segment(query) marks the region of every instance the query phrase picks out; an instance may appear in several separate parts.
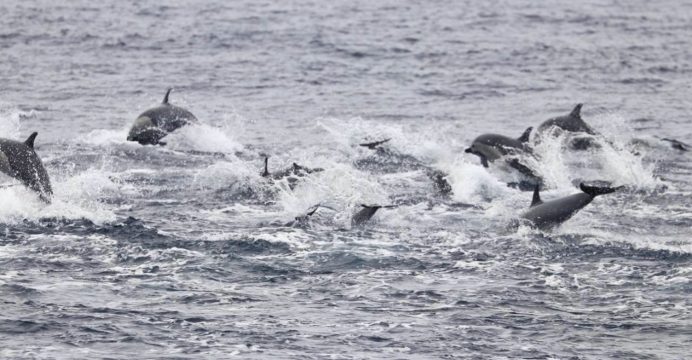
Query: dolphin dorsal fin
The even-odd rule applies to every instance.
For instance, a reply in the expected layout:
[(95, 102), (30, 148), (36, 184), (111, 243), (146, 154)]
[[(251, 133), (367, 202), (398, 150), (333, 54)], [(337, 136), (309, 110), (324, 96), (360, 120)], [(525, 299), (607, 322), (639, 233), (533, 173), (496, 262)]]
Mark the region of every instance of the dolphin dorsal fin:
[(270, 175), (269, 171), (268, 170), (268, 162), (269, 156), (265, 156), (264, 161), (264, 170), (261, 175), (262, 177), (266, 177)]
[(529, 141), (531, 132), (533, 129), (533, 127), (528, 127), (517, 140), (523, 143), (525, 143)]
[(532, 203), (531, 203), (530, 207), (535, 207), (533, 206), (539, 205), (543, 203), (540, 197), (539, 188), (541, 187), (537, 184), (536, 184), (533, 195)]
[(33, 132), (25, 141), (24, 144), (29, 147), (33, 149), (34, 147), (34, 141), (38, 133), (37, 132)]
[(581, 103), (580, 103), (575, 106), (575, 107), (571, 112), (569, 115), (571, 117), (575, 117), (581, 119), (581, 115), (580, 114), (583, 104)]
[(169, 97), (170, 93), (172, 90), (172, 88), (168, 88), (165, 94), (164, 98), (162, 102), (162, 104), (168, 104), (169, 102)]

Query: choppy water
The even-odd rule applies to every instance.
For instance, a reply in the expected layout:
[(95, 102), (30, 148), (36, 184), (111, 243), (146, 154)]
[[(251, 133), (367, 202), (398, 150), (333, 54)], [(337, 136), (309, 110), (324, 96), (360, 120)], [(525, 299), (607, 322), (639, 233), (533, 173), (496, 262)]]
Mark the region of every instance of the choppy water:
[[(689, 104), (692, 94), (692, 4), (676, 2), (614, 1), (571, 2), (345, 1), (318, 2), (210, 1), (70, 1), (8, 1), (0, 3), (0, 137), (21, 139), (38, 130), (37, 149), (52, 179), (57, 198), (46, 207), (31, 192), (17, 186), (0, 189), (0, 358), (239, 358), (340, 359), (385, 358), (685, 359), (692, 348), (692, 180), (692, 155), (675, 150), (658, 139), (669, 136), (692, 144)], [(591, 153), (561, 151), (560, 139), (540, 144), (541, 169), (548, 186), (544, 199), (575, 193), (575, 179), (604, 180), (627, 186), (625, 191), (599, 198), (554, 233), (508, 229), (507, 223), (529, 205), (531, 194), (505, 187), (507, 174), (496, 168), (484, 169), (464, 150), (476, 136), (489, 131), (514, 136), (550, 117), (566, 114), (577, 102), (585, 102), (583, 118), (613, 142)], [(168, 136), (166, 148), (125, 142), (127, 129), (138, 114), (159, 102), (168, 86), (175, 88), (170, 100), (191, 110), (203, 122)], [(270, 183), (259, 176), (263, 154), (269, 154), (276, 170), (296, 163), (325, 169), (290, 188), (286, 182)], [(421, 167), (406, 161), (412, 159), (447, 173), (455, 194), (448, 199), (438, 197)], [(365, 228), (351, 228), (349, 219), (360, 203), (397, 203), (401, 207), (380, 211)], [(408, 157), (378, 158), (357, 143), (391, 137), (390, 149)], [(326, 204), (305, 229), (280, 226), (316, 203)]]

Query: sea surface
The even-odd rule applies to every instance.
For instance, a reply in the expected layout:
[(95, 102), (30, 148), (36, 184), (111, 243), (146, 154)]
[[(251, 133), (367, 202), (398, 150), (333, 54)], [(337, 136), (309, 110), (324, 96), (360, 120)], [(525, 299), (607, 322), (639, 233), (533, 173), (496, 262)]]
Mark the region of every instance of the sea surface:
[[(675, 150), (663, 137), (692, 143), (692, 4), (688, 1), (322, 1), (95, 1), (3, 0), (0, 8), (0, 137), (21, 140), (37, 130), (36, 149), (52, 180), (55, 196), (50, 206), (5, 175), (0, 179), (0, 359), (273, 359), (690, 359), (692, 350), (692, 153)], [(535, 144), (536, 168), (545, 180), (544, 201), (578, 192), (577, 183), (602, 181), (624, 189), (601, 197), (551, 233), (510, 225), (531, 203), (531, 193), (506, 186), (517, 175), (503, 166), (482, 167), (475, 156), (463, 152), (476, 136), (489, 132), (518, 137), (526, 128), (567, 113), (583, 102), (582, 118), (601, 134), (600, 148), (571, 152), (561, 136)], [(172, 103), (190, 109), (201, 121), (166, 136), (167, 146), (144, 146), (124, 140), (139, 113), (159, 104), (170, 86)], [(325, 169), (292, 183), (260, 177), (265, 154), (272, 172), (297, 164)], [(351, 226), (351, 217), (362, 204), (399, 205), (379, 212), (362, 227)], [(454, 193), (441, 197), (425, 172), (432, 169), (443, 172)], [(322, 205), (303, 227), (284, 226), (316, 203)], [(357, 144), (389, 138), (384, 155)]]

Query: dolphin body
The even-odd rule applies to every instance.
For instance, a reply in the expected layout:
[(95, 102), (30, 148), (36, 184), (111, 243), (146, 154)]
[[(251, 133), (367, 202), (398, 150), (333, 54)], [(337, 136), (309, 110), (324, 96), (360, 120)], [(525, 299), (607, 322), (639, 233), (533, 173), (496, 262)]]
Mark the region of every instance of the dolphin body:
[(538, 186), (536, 186), (533, 195), (533, 199), (529, 210), (520, 216), (521, 218), (527, 220), (535, 227), (544, 230), (549, 230), (558, 226), (570, 218), (580, 210), (589, 204), (597, 196), (614, 192), (623, 187), (607, 187), (587, 186), (581, 182), (580, 187), (582, 192), (557, 199), (545, 202), (541, 200)]
[(371, 219), (378, 210), (382, 208), (393, 208), (397, 205), (389, 205), (385, 206), (377, 205), (367, 205), (361, 204), (362, 209), (352, 216), (351, 223), (353, 227), (362, 225)]
[(159, 106), (149, 109), (138, 116), (130, 130), (127, 139), (129, 141), (136, 141), (143, 145), (166, 145), (160, 140), (171, 132), (179, 128), (188, 124), (197, 122), (197, 118), (192, 113), (185, 109), (169, 103), (169, 95), (172, 89), (169, 88), (166, 93), (162, 102)]
[(44, 202), (50, 203), (53, 194), (50, 179), (40, 159), (37, 155), (34, 149), (34, 141), (38, 133), (34, 132), (23, 142), (0, 138), (0, 172), (4, 173), (20, 181), (27, 187), (36, 192)]

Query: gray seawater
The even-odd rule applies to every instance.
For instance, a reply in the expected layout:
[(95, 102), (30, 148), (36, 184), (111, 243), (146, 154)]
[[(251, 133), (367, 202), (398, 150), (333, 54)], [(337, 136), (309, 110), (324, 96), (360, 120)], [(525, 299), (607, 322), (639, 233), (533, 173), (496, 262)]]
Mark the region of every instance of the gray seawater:
[[(447, 1), (100, 1), (4, 0), (0, 7), (0, 137), (21, 139), (38, 130), (37, 149), (52, 179), (57, 197), (48, 207), (20, 186), (0, 188), (0, 356), (4, 359), (142, 358), (423, 359), (685, 359), (692, 351), (692, 155), (675, 150), (659, 138), (672, 137), (692, 144), (689, 103), (692, 96), (692, 3), (675, 1), (493, 2)], [(462, 150), (480, 133), (493, 132), (514, 136), (583, 102), (583, 118), (610, 140), (599, 151), (566, 152), (559, 138), (537, 147), (547, 187), (543, 199), (575, 193), (577, 180), (605, 180), (627, 189), (599, 198), (556, 231), (548, 234), (526, 228), (508, 229), (508, 223), (530, 204), (531, 194), (506, 187), (507, 172), (497, 167), (486, 169)], [(167, 87), (174, 87), (170, 102), (189, 108), (202, 122), (169, 135), (167, 147), (143, 146), (125, 141), (128, 127), (139, 113), (160, 102)], [(270, 183), (259, 176), (263, 154), (271, 154), (270, 167), (280, 170), (294, 162), (326, 170), (301, 180), (292, 190), (286, 182)], [(454, 192), (450, 199), (439, 198), (422, 170), (406, 161), (412, 158), (447, 173)], [(382, 210), (364, 228), (351, 228), (350, 217), (361, 203), (401, 204), (398, 208)], [(389, 148), (403, 156), (381, 159), (357, 143), (391, 137)], [(280, 226), (318, 202), (330, 206), (317, 212), (306, 229)]]

